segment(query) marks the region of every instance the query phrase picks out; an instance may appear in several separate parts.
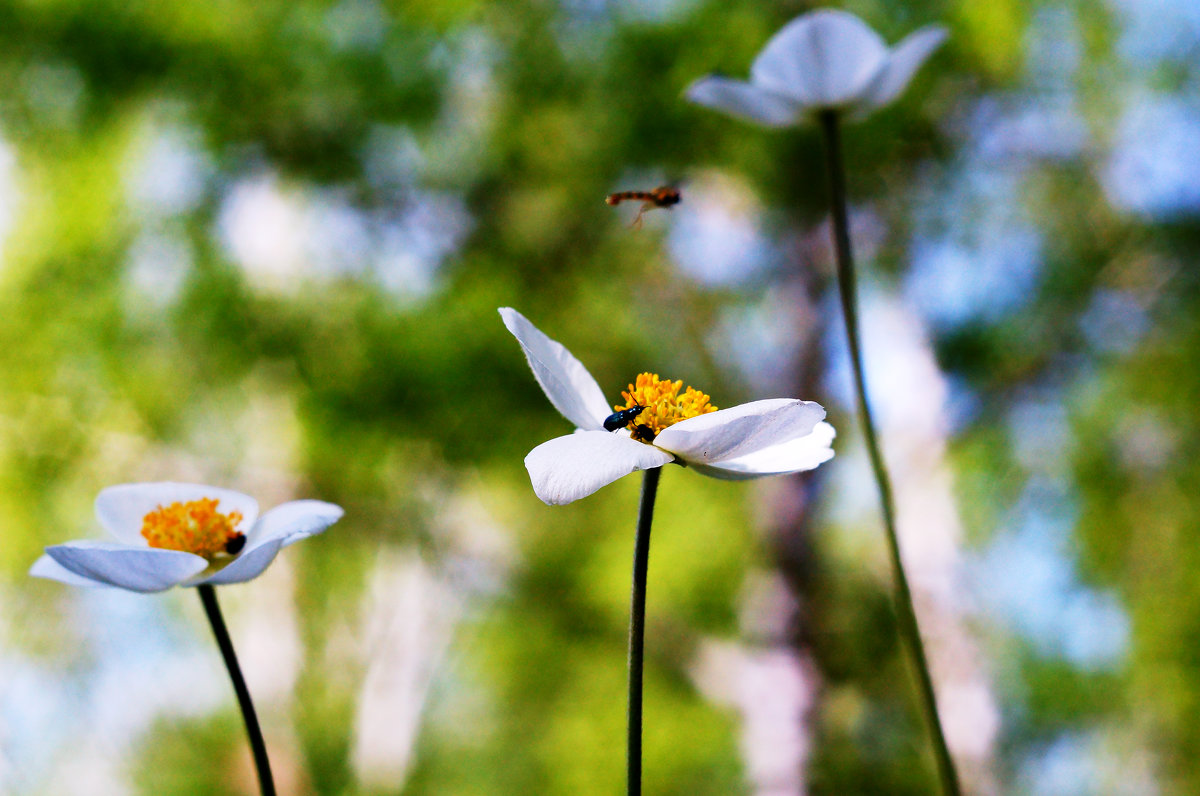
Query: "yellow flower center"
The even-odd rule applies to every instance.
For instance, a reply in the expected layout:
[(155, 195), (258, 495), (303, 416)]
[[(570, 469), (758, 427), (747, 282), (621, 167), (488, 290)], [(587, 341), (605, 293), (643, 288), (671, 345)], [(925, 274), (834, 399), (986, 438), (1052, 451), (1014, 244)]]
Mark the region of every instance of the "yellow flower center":
[(193, 553), (211, 559), (220, 554), (240, 552), (246, 538), (236, 527), (243, 519), (242, 514), (235, 510), (227, 514), (216, 511), (219, 499), (202, 498), (194, 501), (172, 503), (165, 507), (161, 506), (143, 517), (141, 533), (151, 547), (170, 549)]
[(681, 395), (682, 381), (661, 380), (657, 374), (641, 373), (627, 391), (621, 393), (626, 402), (624, 406), (613, 407), (618, 411), (639, 406), (646, 408), (629, 423), (628, 427), (635, 439), (648, 443), (664, 429), (680, 421), (718, 410), (710, 402), (710, 396), (689, 386)]

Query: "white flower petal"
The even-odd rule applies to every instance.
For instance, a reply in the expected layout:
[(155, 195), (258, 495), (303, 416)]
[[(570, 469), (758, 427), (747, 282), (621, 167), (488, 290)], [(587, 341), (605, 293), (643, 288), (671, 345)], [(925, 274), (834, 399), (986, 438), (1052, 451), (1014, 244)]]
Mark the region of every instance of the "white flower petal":
[(736, 458), (810, 434), (817, 423), (825, 417), (825, 410), (819, 404), (791, 399), (770, 399), (752, 402), (687, 419), (665, 429), (655, 439), (655, 445), (675, 454), (688, 463), (711, 464)]
[(793, 100), (746, 82), (715, 76), (707, 76), (696, 81), (685, 91), (685, 97), (692, 102), (725, 112), (734, 116), (771, 127), (785, 127), (795, 123), (799, 118), (803, 108)]
[(76, 541), (46, 548), (46, 554), (63, 567), (76, 575), (87, 579), (137, 592), (158, 592), (176, 585), (206, 569), (209, 564), (203, 557), (180, 551), (146, 547), (138, 547), (117, 543), (89, 541)]
[(338, 506), (318, 500), (298, 500), (282, 504), (266, 512), (248, 534), (246, 547), (234, 560), (212, 575), (199, 578), (185, 585), (191, 586), (203, 584), (222, 585), (247, 581), (260, 575), (272, 562), (281, 548), (322, 532), (341, 518), (345, 512)]
[(752, 81), (768, 91), (790, 97), (812, 108), (834, 108), (853, 103), (886, 63), (887, 49), (881, 38), (856, 16), (845, 11), (824, 9), (802, 15), (789, 23), (769, 41), (751, 66)]
[(167, 482), (125, 484), (109, 487), (101, 491), (95, 502), (96, 515), (101, 525), (122, 542), (132, 545), (146, 545), (140, 533), (144, 516), (160, 507), (175, 502), (186, 502), (207, 498), (218, 499), (218, 511), (226, 514), (234, 510), (241, 512), (243, 519), (239, 526), (243, 529), (251, 528), (258, 518), (258, 504), (254, 499), (242, 493), (213, 486)]
[(555, 408), (580, 429), (597, 430), (603, 428), (603, 422), (612, 412), (598, 384), (582, 364), (561, 344), (545, 335), (521, 314), (512, 308), (500, 308), (500, 313), (505, 325), (521, 345), (536, 379)]
[(892, 102), (903, 92), (920, 66), (934, 53), (947, 38), (946, 28), (935, 25), (923, 28), (909, 35), (891, 51), (885, 65), (872, 81), (860, 98), (859, 115)]
[(31, 566), (29, 573), (32, 576), (50, 579), (74, 586), (98, 587), (109, 585), (76, 574), (65, 568), (48, 555), (44, 554)]
[(632, 472), (659, 467), (674, 460), (670, 454), (653, 446), (632, 440), (627, 436), (600, 431), (581, 431), (574, 434), (556, 438), (540, 445), (527, 455), (525, 461), (536, 495), (549, 505), (563, 505), (591, 494), (602, 487)]
[(320, 533), (339, 520), (345, 512), (340, 507), (326, 502), (314, 500), (297, 500), (276, 506), (265, 513), (247, 536), (246, 549), (240, 557), (261, 545), (277, 539), (285, 546)]
[(836, 433), (832, 425), (820, 421), (809, 435), (751, 453), (744, 456), (710, 465), (692, 465), (694, 469), (703, 474), (727, 480), (740, 480), (812, 470), (835, 455), (831, 445)]
[(285, 543), (282, 538), (276, 537), (243, 552), (227, 565), (212, 575), (197, 579), (182, 585), (193, 586), (204, 584), (223, 585), (248, 581), (260, 575), (273, 561)]

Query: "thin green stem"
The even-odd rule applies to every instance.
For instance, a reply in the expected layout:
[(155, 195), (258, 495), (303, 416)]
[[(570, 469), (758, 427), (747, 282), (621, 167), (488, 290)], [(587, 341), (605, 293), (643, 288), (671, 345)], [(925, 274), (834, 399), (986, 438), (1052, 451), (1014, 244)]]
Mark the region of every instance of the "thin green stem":
[(937, 708), (936, 697), (904, 567), (896, 528), (894, 502), (891, 484), (878, 441), (867, 396), (860, 344), (856, 291), (856, 279), (851, 250), (843, 163), (837, 112), (825, 111), (819, 117), (826, 144), (826, 158), (839, 288), (854, 379), (861, 428), (878, 488), (894, 576), (894, 600), (900, 634), (905, 643), (917, 678), (922, 707), (928, 724), (943, 794), (958, 796), (961, 792), (956, 769), (946, 743)]
[(259, 779), (262, 796), (275, 796), (276, 792), (265, 745), (252, 701), (240, 669), (234, 649), (217, 601), (214, 587), (208, 583), (196, 587), (231, 679), (244, 720)]
[(655, 499), (662, 467), (645, 470), (644, 474), (634, 553), (629, 634), (628, 668), (629, 672), (627, 759), (628, 796), (641, 796), (642, 740), (642, 701), (646, 591), (650, 537)]

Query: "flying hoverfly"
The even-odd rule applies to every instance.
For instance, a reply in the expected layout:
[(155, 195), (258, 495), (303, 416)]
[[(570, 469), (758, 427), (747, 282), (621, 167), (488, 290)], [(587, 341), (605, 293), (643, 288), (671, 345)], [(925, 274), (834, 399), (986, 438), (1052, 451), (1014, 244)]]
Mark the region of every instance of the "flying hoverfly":
[(630, 226), (634, 228), (640, 228), (642, 223), (642, 216), (647, 210), (655, 208), (669, 208), (681, 202), (681, 194), (678, 188), (671, 186), (661, 186), (649, 191), (632, 190), (609, 194), (605, 200), (608, 205), (615, 206), (624, 201), (641, 201), (642, 205)]

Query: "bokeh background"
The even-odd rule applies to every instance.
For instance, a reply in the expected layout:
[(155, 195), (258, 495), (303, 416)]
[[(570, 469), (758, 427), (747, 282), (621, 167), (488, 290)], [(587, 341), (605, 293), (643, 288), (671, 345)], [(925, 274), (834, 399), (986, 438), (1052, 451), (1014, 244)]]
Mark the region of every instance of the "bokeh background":
[[(25, 575), (44, 544), (101, 534), (91, 514), (96, 491), (115, 482), (166, 479), (230, 485), (269, 504), (314, 496), (344, 505), (347, 517), (326, 534), (288, 549), (260, 580), (219, 591), (258, 706), (281, 792), (300, 794), (610, 794), (622, 792), (627, 590), (638, 482), (631, 477), (569, 507), (547, 508), (533, 496), (520, 460), (533, 445), (570, 429), (542, 396), (495, 308), (514, 305), (586, 362), (611, 399), (642, 369), (685, 380), (724, 405), (787, 394), (822, 401), (839, 429), (838, 457), (811, 475), (731, 485), (671, 467), (662, 483), (651, 557), (647, 678), (647, 794), (931, 794), (926, 738), (894, 632), (887, 563), (872, 481), (857, 437), (832, 286), (820, 143), (814, 130), (767, 132), (682, 102), (685, 85), (711, 70), (741, 76), (766, 38), (810, 3), (739, 0), (255, 0), (5, 0), (0, 5), (0, 792), (7, 794), (253, 794), (257, 787), (232, 693), (195, 596), (76, 589)], [(902, 534), (952, 747), (975, 794), (1184, 794), (1200, 792), (1200, 367), (1200, 6), (1190, 0), (861, 0), (843, 3), (893, 42), (922, 24), (943, 22), (952, 35), (898, 103), (846, 132), (870, 384), (899, 493)], [(685, 201), (630, 229), (634, 208), (604, 206), (607, 191), (678, 183)]]

